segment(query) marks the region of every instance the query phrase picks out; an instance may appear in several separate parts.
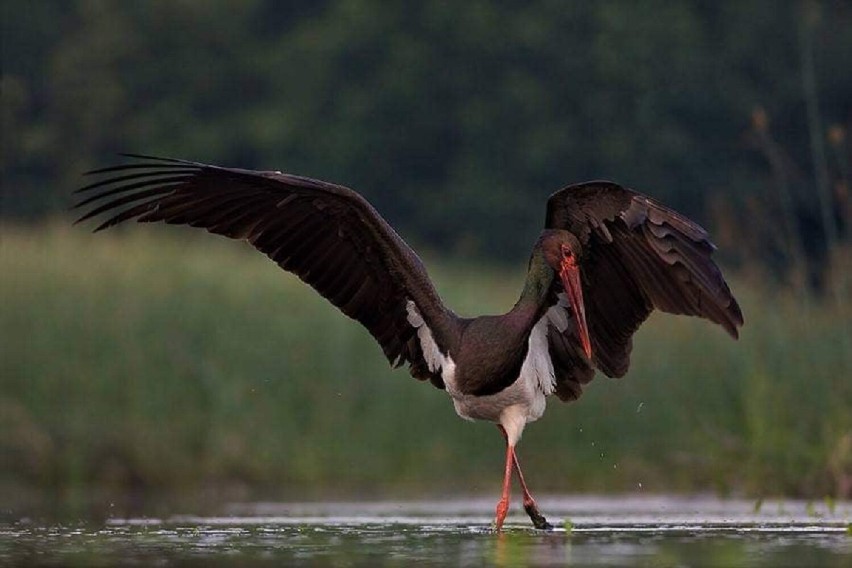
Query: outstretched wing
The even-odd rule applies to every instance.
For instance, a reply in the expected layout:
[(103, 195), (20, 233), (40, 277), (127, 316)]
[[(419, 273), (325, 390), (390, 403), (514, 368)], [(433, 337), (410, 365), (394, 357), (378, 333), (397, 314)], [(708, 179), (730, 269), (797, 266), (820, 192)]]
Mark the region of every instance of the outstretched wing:
[[(710, 241), (707, 232), (694, 222), (644, 195), (610, 182), (595, 181), (567, 187), (551, 195), (547, 203), (546, 228), (567, 230), (578, 238), (583, 247), (581, 270), (585, 306), (595, 366), (610, 377), (622, 377), (628, 369), (633, 334), (655, 308), (670, 313), (702, 317), (720, 325), (735, 338), (743, 321), (742, 313), (718, 267), (710, 257), (715, 247)], [(557, 392), (563, 398), (572, 399), (579, 395), (580, 385), (591, 380), (592, 370), (579, 354), (579, 344), (571, 325), (561, 336), (551, 339), (551, 354), (556, 368), (564, 367), (562, 374), (557, 371)]]
[(450, 341), (453, 316), (443, 306), (418, 256), (362, 196), (348, 188), (321, 181), (277, 172), (255, 171), (220, 167), (180, 160), (130, 155), (143, 161), (95, 170), (88, 174), (108, 176), (77, 191), (94, 194), (78, 203), (74, 207), (94, 207), (77, 222), (101, 215), (108, 215), (95, 232), (133, 218), (140, 222), (162, 222), (200, 227), (231, 238), (245, 240), (288, 271), (294, 273), (342, 311), (365, 326), (394, 366), (409, 363), (412, 375), (420, 379), (430, 379), (437, 387), (444, 387), (439, 375), (429, 371), (413, 326), (408, 321), (407, 301), (413, 301), (440, 343)]

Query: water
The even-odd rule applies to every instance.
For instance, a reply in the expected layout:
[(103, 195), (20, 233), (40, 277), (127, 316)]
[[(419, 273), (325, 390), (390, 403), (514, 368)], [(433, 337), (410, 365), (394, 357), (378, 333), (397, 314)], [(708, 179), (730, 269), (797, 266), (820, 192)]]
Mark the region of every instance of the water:
[(754, 502), (652, 497), (553, 497), (540, 500), (540, 505), (556, 528), (550, 532), (535, 531), (521, 511), (510, 515), (503, 534), (496, 534), (489, 528), (494, 504), (489, 500), (345, 503), (263, 503), (235, 504), (223, 507), (219, 516), (178, 515), (166, 518), (110, 518), (101, 523), (41, 524), (23, 520), (0, 525), (0, 566), (26, 565), (251, 566), (408, 566), (412, 565), (457, 566), (767, 566), (852, 566), (852, 539), (849, 522), (852, 503), (818, 504), (790, 501), (768, 501), (757, 507)]

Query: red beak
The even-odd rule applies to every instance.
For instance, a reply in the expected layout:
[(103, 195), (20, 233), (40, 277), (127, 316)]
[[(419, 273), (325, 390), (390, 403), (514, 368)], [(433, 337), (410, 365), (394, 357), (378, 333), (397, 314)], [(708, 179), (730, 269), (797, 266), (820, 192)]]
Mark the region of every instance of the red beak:
[(571, 251), (563, 248), (563, 257), (561, 265), (560, 277), (572, 308), (574, 317), (582, 346), (587, 358), (592, 359), (592, 349), (586, 321), (582, 289), (580, 277), (579, 267), (576, 262), (576, 258)]

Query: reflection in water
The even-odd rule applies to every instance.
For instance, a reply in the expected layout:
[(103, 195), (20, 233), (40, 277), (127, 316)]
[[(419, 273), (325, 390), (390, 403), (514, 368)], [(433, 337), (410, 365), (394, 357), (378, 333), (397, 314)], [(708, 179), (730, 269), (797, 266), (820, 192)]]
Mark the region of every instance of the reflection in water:
[(550, 500), (548, 510), (557, 514), (571, 512), (571, 531), (561, 527), (549, 532), (533, 531), (523, 517), (511, 517), (505, 533), (495, 534), (489, 529), (491, 502), (463, 501), (448, 503), (261, 504), (229, 506), (226, 517), (177, 516), (166, 519), (112, 519), (103, 525), (71, 524), (42, 525), (21, 521), (0, 524), (0, 566), (22, 564), (100, 566), (131, 563), (141, 565), (207, 564), (245, 566), (284, 565), (410, 565), (585, 566), (849, 566), (852, 559), (852, 535), (848, 535), (850, 503), (839, 504), (833, 512), (814, 510), (805, 504), (787, 502), (770, 512), (756, 512), (750, 503), (667, 499), (663, 500), (597, 499)]

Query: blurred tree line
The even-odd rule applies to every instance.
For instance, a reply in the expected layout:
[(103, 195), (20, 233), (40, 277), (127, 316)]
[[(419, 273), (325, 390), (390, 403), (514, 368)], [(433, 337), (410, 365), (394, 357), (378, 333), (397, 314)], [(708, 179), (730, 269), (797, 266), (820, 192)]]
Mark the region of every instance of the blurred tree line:
[(779, 275), (796, 268), (818, 286), (827, 252), (842, 239), (849, 216), (849, 133), (852, 121), (852, 4), (843, 0), (530, 1), (394, 2), (371, 0), (159, 0), (2, 0), (2, 216), (36, 218), (67, 208), (81, 171), (113, 160), (115, 152), (130, 151), (254, 168), (279, 169), (347, 184), (365, 194), (389, 220), (417, 244), (515, 262), (525, 256), (542, 223), (545, 197), (566, 183), (607, 177), (651, 194), (712, 226), (729, 263), (759, 258)]

